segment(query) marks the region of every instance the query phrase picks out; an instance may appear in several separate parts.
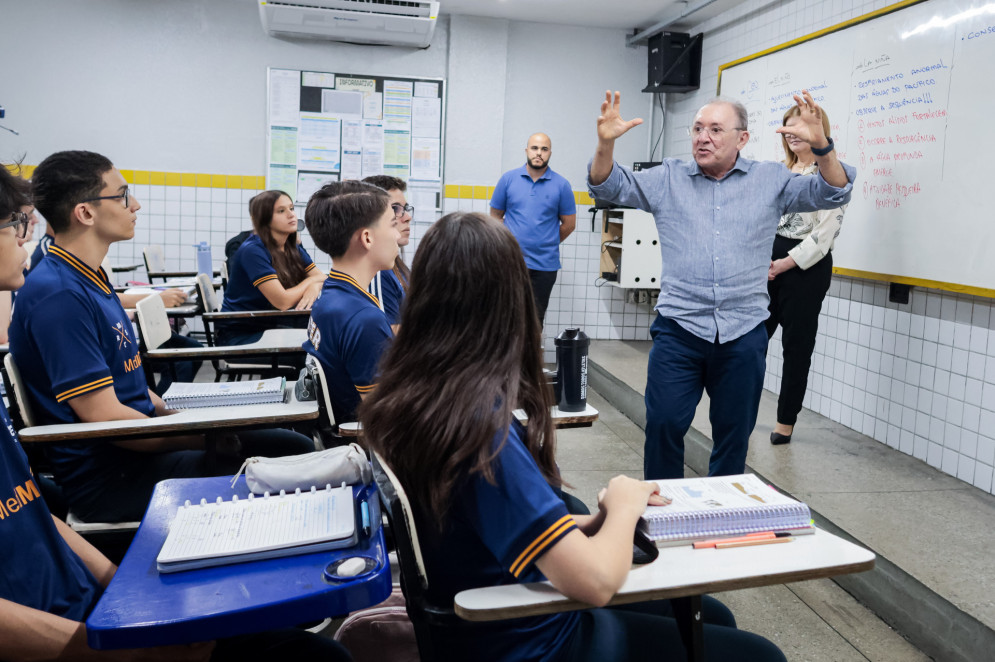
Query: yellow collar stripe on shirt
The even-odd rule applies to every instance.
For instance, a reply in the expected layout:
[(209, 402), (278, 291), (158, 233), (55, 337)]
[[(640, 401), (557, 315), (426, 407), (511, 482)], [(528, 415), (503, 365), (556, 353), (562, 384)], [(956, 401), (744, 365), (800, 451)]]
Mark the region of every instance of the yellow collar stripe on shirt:
[(80, 272), (106, 294), (113, 292), (106, 282), (106, 276), (102, 269), (98, 272), (96, 272), (77, 258), (58, 246), (52, 245), (49, 249), (49, 254), (61, 258), (68, 264)]
[(370, 293), (365, 289), (359, 286), (359, 284), (350, 276), (344, 273), (333, 270), (329, 272), (328, 277), (341, 281), (349, 283), (355, 287), (358, 290), (371, 299), (377, 306), (379, 309), (380, 303), (376, 296)]

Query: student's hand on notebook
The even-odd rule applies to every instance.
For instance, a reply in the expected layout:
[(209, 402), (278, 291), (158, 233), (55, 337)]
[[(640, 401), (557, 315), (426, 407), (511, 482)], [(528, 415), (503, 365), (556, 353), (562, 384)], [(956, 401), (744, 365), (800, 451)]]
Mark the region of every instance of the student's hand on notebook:
[(183, 290), (172, 288), (159, 292), (159, 296), (163, 299), (164, 306), (167, 308), (172, 308), (183, 304), (187, 299), (187, 295)]
[(672, 504), (672, 499), (668, 497), (665, 497), (655, 492), (649, 496), (648, 500), (647, 505), (652, 506), (666, 506)]
[[(650, 491), (646, 499), (646, 505), (655, 506), (664, 506), (668, 505), (673, 501), (668, 497), (664, 497), (659, 494), (659, 486), (654, 482), (645, 480), (644, 484)], [(608, 488), (603, 488), (598, 495), (599, 508), (601, 507)]]
[(651, 505), (663, 505), (662, 500), (658, 493), (659, 487), (654, 483), (635, 479), (622, 475), (612, 478), (608, 486), (599, 493), (599, 508), (609, 511), (614, 509), (629, 510), (637, 517), (643, 513), (647, 504), (651, 502), (654, 495), (660, 503)]

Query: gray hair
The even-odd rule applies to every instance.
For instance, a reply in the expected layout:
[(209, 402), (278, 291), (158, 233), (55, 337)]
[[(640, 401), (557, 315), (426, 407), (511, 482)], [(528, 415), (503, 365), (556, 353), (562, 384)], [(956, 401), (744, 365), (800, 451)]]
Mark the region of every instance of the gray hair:
[(748, 112), (745, 106), (738, 100), (726, 97), (714, 97), (701, 107), (703, 108), (708, 105), (717, 104), (725, 104), (731, 106), (737, 115), (738, 127), (743, 130), (748, 130)]

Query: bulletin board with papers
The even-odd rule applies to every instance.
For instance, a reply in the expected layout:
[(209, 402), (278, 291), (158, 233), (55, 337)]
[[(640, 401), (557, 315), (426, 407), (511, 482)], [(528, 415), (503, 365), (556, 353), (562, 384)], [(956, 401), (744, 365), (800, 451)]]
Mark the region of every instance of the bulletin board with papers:
[(287, 191), (301, 210), (312, 194), (325, 183), (382, 174), (397, 177), (407, 182), (407, 200), (420, 211), (441, 210), (445, 119), (445, 80), (268, 68), (267, 143), (267, 188)]

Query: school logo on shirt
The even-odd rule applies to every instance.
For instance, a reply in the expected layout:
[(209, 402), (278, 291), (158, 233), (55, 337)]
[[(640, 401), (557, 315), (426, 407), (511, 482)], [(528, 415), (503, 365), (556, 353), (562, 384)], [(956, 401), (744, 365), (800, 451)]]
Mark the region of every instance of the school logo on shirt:
[(131, 339), (125, 326), (120, 320), (113, 328), (113, 332), (115, 335), (115, 339), (118, 344), (118, 349), (120, 350), (129, 345), (133, 345), (133, 340)]
[(14, 494), (8, 498), (0, 499), (0, 521), (19, 511), (21, 507), (32, 501), (36, 498), (40, 498), (40, 493), (33, 480), (28, 479), (23, 486), (17, 485), (14, 489)]
[(312, 317), (310, 317), (308, 325), (308, 336), (316, 352), (319, 348), (321, 337), (320, 331), (318, 328)]

